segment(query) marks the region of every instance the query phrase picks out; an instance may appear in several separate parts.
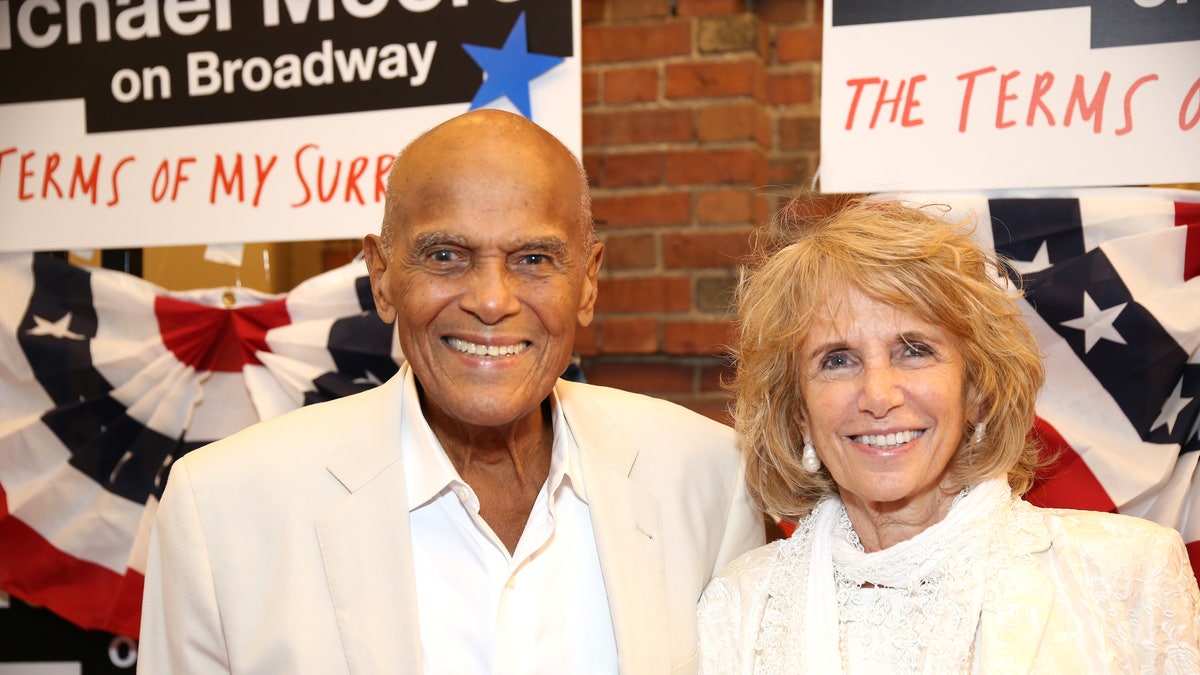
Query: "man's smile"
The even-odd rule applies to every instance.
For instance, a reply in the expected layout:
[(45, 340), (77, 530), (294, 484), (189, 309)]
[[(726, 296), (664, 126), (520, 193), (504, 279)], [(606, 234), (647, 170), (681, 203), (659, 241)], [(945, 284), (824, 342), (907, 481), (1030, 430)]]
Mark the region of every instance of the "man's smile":
[(470, 355), (490, 357), (504, 357), (516, 355), (526, 350), (531, 344), (528, 340), (506, 345), (482, 345), (457, 338), (447, 337), (442, 340), (454, 350)]

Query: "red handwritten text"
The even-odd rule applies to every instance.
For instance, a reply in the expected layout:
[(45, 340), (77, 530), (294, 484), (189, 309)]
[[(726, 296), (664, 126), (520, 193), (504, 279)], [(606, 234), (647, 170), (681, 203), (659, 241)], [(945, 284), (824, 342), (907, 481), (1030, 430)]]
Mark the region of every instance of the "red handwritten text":
[[(366, 204), (359, 182), (371, 166), (371, 157), (357, 156), (346, 162), (346, 176), (342, 180), (343, 159), (328, 161), (324, 155), (319, 154), (319, 146), (310, 143), (303, 146), (295, 153), (294, 162), (295, 170), (303, 191), (303, 198), (290, 206), (299, 207), (308, 204), (315, 197), (319, 202), (326, 203), (339, 199), (347, 203)], [(367, 186), (375, 202), (381, 201), (386, 191), (386, 177), (394, 159), (392, 155), (379, 155), (374, 158), (374, 171)]]
[[(225, 195), (230, 195), (236, 188), (237, 194), (237, 202), (245, 202), (243, 160), (242, 153), (237, 153), (230, 169), (226, 170), (224, 158), (220, 155), (216, 156), (209, 196), (209, 204), (217, 203), (218, 186), (222, 187)], [(267, 178), (277, 159), (277, 155), (271, 155), (264, 165), (264, 157), (254, 154), (256, 183), (251, 203), (255, 207), (259, 206), (263, 188)]]
[[(126, 155), (113, 163), (106, 163), (101, 154), (97, 152), (89, 158), (79, 154), (67, 160), (70, 168), (65, 167), (61, 153), (52, 152), (40, 155), (35, 151), (18, 152), (18, 147), (0, 148), (0, 175), (5, 171), (5, 158), (11, 155), (17, 158), (17, 198), (21, 201), (27, 201), (37, 198), (44, 200), (71, 200), (82, 199), (96, 205), (100, 200), (102, 188), (107, 188), (105, 206), (114, 206), (121, 200), (118, 185), (120, 171), (135, 158)], [(100, 181), (102, 176), (108, 179), (104, 182)]]

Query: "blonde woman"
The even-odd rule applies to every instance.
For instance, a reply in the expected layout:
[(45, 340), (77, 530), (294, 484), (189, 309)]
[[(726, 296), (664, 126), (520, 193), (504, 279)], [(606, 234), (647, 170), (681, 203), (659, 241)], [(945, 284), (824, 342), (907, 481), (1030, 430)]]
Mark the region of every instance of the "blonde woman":
[(940, 210), (863, 199), (821, 220), (808, 220), (785, 208), (779, 224), (785, 244), (747, 274), (739, 289), (735, 425), (741, 435), (749, 490), (763, 508), (797, 522), (793, 536), (750, 552), (731, 563), (707, 588), (699, 607), (702, 673), (722, 673), (1200, 672), (1200, 592), (1177, 532), (1141, 519), (1112, 514), (1036, 508), (1021, 500), (1038, 467), (1038, 450), (1027, 437), (1044, 374), (1037, 345), (1006, 280), (1008, 270), (973, 241), (969, 227), (945, 222)]

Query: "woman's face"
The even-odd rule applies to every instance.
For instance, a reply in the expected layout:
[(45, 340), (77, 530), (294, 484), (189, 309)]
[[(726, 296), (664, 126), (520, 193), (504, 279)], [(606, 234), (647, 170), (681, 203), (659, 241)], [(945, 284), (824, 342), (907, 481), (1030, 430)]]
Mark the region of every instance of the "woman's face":
[(965, 409), (966, 367), (955, 339), (943, 328), (867, 297), (856, 288), (836, 295), (819, 314), (802, 346), (800, 387), (806, 403), (807, 437), (836, 481), (846, 506), (940, 518), (950, 504), (943, 482), (947, 465), (959, 447), (969, 412)]

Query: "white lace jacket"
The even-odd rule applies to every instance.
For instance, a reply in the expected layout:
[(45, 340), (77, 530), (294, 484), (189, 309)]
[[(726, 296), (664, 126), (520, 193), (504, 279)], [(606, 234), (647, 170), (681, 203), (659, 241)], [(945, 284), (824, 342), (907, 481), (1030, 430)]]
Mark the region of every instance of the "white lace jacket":
[[(1058, 509), (1040, 509), (1021, 501), (1010, 513), (1011, 522), (1006, 524), (1007, 560), (993, 560), (988, 569), (999, 570), (987, 582), (974, 661), (976, 673), (1200, 673), (1200, 591), (1178, 532), (1144, 520), (1120, 515)], [(725, 675), (771, 672), (802, 673), (805, 667), (797, 652), (796, 627), (766, 625), (781, 613), (766, 609), (788, 600), (770, 595), (772, 576), (785, 574), (781, 560), (806, 565), (807, 543), (795, 537), (753, 550), (730, 563), (705, 591), (699, 606), (700, 665), (702, 674)]]

